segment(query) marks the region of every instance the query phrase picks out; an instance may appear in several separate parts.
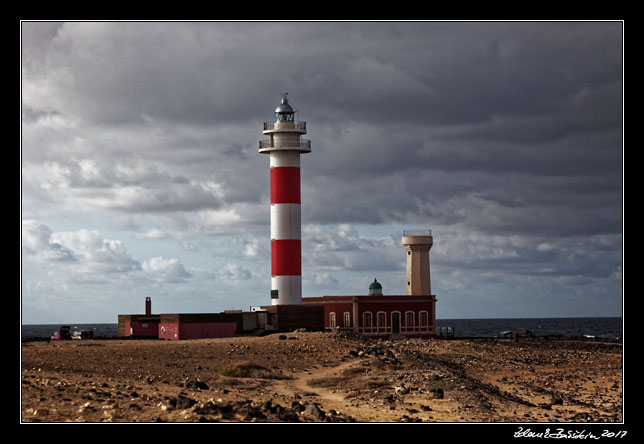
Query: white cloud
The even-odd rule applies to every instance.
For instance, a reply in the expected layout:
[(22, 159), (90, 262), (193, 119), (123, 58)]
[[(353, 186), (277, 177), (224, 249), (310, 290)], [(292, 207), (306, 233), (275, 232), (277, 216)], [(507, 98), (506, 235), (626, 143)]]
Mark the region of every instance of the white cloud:
[(540, 243), (537, 247), (537, 251), (543, 252), (552, 251), (555, 247), (552, 245), (546, 242), (542, 243)]
[(48, 271), (58, 270), (58, 277), (66, 277), (70, 281), (80, 282), (84, 280), (101, 281), (109, 281), (111, 275), (119, 275), (123, 276), (134, 273), (132, 282), (140, 278), (136, 272), (143, 270), (146, 274), (156, 280), (166, 282), (176, 282), (190, 277), (191, 275), (176, 258), (152, 257), (140, 262), (132, 257), (122, 241), (106, 238), (95, 230), (85, 230), (53, 232), (49, 227), (32, 220), (25, 220), (22, 224), (22, 249), (24, 259), (40, 264)]
[(348, 224), (341, 224), (337, 226), (331, 226), (324, 229), (320, 226), (308, 225), (303, 226), (302, 240), (303, 244), (303, 259), (307, 267), (315, 271), (393, 271), (403, 269), (405, 263), (403, 246), (394, 237), (370, 238), (360, 236), (357, 231)]
[(24, 220), (22, 223), (22, 251), (24, 255), (31, 257), (39, 261), (76, 261), (77, 257), (73, 251), (52, 238), (52, 231), (48, 227), (33, 220)]
[(313, 281), (316, 285), (325, 286), (331, 286), (336, 287), (340, 282), (328, 272), (323, 272), (321, 273), (315, 273)]
[(51, 242), (62, 245), (72, 251), (79, 262), (80, 270), (93, 274), (104, 273), (122, 273), (141, 269), (140, 263), (132, 258), (121, 241), (104, 238), (98, 231), (81, 229), (73, 232), (57, 232), (51, 234)]
[(187, 272), (181, 263), (177, 259), (171, 258), (164, 258), (159, 256), (146, 259), (141, 265), (142, 269), (156, 280), (164, 282), (180, 282), (192, 276), (191, 273)]
[(157, 228), (149, 229), (142, 233), (135, 233), (135, 237), (143, 239), (151, 239), (155, 240), (167, 238), (172, 237), (172, 235), (166, 231)]
[(262, 239), (255, 237), (250, 237), (243, 241), (244, 248), (243, 253), (244, 257), (255, 259), (270, 259), (270, 244), (268, 239)]
[(233, 284), (237, 281), (243, 281), (251, 279), (252, 275), (250, 271), (238, 264), (229, 263), (222, 267), (217, 270), (217, 276), (223, 280)]

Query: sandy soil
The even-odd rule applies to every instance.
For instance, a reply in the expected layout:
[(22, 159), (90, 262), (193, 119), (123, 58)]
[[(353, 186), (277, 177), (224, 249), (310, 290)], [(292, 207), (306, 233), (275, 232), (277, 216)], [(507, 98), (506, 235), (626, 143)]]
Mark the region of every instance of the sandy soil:
[(260, 337), (241, 337), (185, 341), (131, 340), (124, 339), (42, 342), (27, 342), (22, 344), (22, 422), (229, 422), (622, 422), (622, 344), (614, 341), (538, 337), (517, 339), (437, 340), (406, 339), (374, 341), (352, 335), (318, 332), (294, 332)]

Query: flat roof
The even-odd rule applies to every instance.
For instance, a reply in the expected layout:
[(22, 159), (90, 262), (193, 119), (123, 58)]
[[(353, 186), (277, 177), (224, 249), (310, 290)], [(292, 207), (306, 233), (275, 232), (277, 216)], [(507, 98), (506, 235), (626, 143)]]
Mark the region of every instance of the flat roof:
[(434, 295), (339, 295), (337, 296), (303, 297), (302, 300), (303, 303), (315, 303), (350, 302), (357, 299), (358, 302), (380, 302), (384, 303), (407, 302), (423, 302), (434, 301), (437, 297)]

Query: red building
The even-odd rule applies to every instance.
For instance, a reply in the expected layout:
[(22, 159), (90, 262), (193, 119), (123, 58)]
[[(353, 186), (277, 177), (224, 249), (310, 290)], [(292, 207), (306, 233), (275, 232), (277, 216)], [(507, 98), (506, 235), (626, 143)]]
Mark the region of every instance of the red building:
[(369, 296), (329, 296), (302, 298), (302, 303), (320, 305), (324, 306), (324, 325), (326, 329), (337, 329), (355, 332), (368, 337), (377, 338), (386, 338), (393, 334), (400, 334), (410, 337), (429, 338), (435, 336), (435, 305), (436, 299), (434, 295), (382, 295), (382, 287), (375, 281), (371, 284)]
[(228, 337), (234, 336), (236, 331), (243, 329), (243, 323), (242, 312), (237, 313), (200, 313), (178, 314), (161, 314), (158, 326), (158, 338), (166, 340), (179, 340)]
[(237, 333), (251, 331), (257, 328), (257, 314), (238, 310), (225, 311), (221, 313), (185, 313), (163, 314), (151, 314), (151, 298), (146, 297), (145, 314), (118, 314), (118, 336), (136, 338), (155, 338), (167, 340), (174, 340), (229, 337), (233, 336)]
[(145, 307), (145, 314), (118, 314), (118, 336), (123, 337), (137, 337), (141, 338), (152, 337), (157, 337), (160, 319), (160, 315), (151, 313), (151, 298), (146, 296)]

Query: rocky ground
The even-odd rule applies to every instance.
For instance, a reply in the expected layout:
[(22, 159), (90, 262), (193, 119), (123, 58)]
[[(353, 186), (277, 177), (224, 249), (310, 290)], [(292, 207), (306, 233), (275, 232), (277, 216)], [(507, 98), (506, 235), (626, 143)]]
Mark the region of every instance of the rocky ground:
[(435, 422), (622, 422), (622, 344), (617, 341), (545, 337), (504, 339), (448, 340), (402, 339), (375, 341), (352, 335), (303, 331), (259, 337), (240, 337), (183, 341), (100, 339), (76, 341), (36, 341), (22, 343), (22, 422)]

